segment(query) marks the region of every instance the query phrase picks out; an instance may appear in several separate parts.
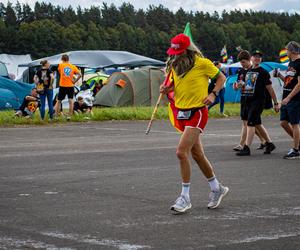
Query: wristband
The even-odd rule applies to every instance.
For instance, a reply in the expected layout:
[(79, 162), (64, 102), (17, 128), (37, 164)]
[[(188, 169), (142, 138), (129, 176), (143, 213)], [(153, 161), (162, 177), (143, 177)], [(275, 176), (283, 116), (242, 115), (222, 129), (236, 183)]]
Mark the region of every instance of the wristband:
[(211, 92), (216, 96), (214, 97), (218, 97), (218, 92), (214, 90)]

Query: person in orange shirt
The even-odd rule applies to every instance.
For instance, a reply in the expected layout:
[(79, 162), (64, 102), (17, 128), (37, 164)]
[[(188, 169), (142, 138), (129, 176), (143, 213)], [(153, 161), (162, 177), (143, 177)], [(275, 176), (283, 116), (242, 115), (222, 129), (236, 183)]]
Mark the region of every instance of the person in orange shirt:
[(78, 68), (74, 65), (69, 62), (69, 56), (65, 54), (63, 54), (61, 58), (62, 62), (62, 63), (58, 65), (58, 72), (60, 76), (59, 85), (58, 101), (57, 102), (55, 108), (55, 112), (57, 116), (59, 113), (59, 107), (61, 107), (61, 103), (63, 99), (67, 96), (68, 96), (69, 104), (69, 115), (66, 120), (70, 120), (72, 115), (73, 115), (73, 107), (74, 87), (75, 83), (81, 78), (81, 74)]

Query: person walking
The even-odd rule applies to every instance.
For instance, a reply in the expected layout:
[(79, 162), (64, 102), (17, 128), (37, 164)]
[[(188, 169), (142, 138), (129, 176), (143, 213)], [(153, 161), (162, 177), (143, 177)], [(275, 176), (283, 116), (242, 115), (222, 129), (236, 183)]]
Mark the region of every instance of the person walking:
[[(171, 206), (171, 210), (181, 213), (188, 210), (192, 207), (189, 192), (190, 188), (191, 166), (189, 159), (190, 153), (202, 172), (207, 179), (211, 190), (207, 207), (211, 209), (217, 208), (225, 195), (229, 192), (229, 188), (220, 184), (215, 174), (213, 167), (205, 155), (201, 140), (201, 136), (208, 120), (208, 111), (207, 106), (213, 103), (220, 90), (223, 86), (225, 81), (225, 77), (221, 71), (208, 59), (204, 58), (199, 49), (191, 42), (189, 37), (183, 34), (179, 34), (171, 39), (171, 45), (167, 52), (169, 56), (167, 63), (167, 72), (170, 77), (171, 84), (169, 86), (163, 85), (160, 86), (160, 92), (166, 94), (174, 90), (174, 97), (173, 114), (176, 121), (174, 125), (182, 134), (177, 149), (176, 154), (179, 161), (182, 181), (182, 190), (180, 196), (176, 199), (175, 204)], [(208, 94), (208, 84), (209, 78), (216, 78), (216, 85), (210, 94)]]
[[(237, 76), (238, 81), (234, 86), (235, 90), (239, 89), (235, 86), (239, 85), (239, 82), (244, 83), (244, 80), (248, 70), (250, 70), (255, 62), (252, 61), (256, 58), (252, 56), (250, 60), (244, 60), (240, 61), (242, 68), (239, 69), (238, 74), (238, 78)], [(244, 120), (241, 132), (240, 141), (238, 145), (233, 148), (234, 151), (238, 151), (242, 150), (246, 142), (246, 134), (247, 122), (248, 121)], [(255, 127), (255, 135), (259, 138), (260, 142), (259, 146), (255, 149), (257, 150), (261, 150), (266, 149), (267, 141), (265, 140), (258, 127)], [(265, 98), (264, 109), (269, 109), (273, 108), (272, 98), (267, 88), (264, 89), (265, 94)], [(241, 106), (244, 106), (245, 104), (246, 97), (242, 95), (241, 98)], [(257, 50), (253, 52), (253, 55), (256, 54), (261, 56), (262, 58), (263, 54), (258, 50)], [(263, 125), (262, 126), (264, 129)]]
[(248, 69), (244, 79), (242, 79), (238, 82), (236, 88), (241, 88), (241, 96), (243, 97), (243, 101), (241, 101), (241, 117), (243, 121), (243, 130), (242, 130), (245, 134), (245, 144), (241, 150), (236, 153), (237, 156), (247, 156), (251, 154), (250, 150), (250, 146), (252, 143), (255, 132), (255, 129), (257, 129), (262, 138), (266, 141), (266, 145), (265, 149), (264, 154), (269, 154), (276, 148), (269, 136), (267, 131), (262, 124), (261, 119), (261, 115), (265, 106), (266, 97), (265, 92), (265, 88), (267, 89), (271, 96), (274, 103), (274, 108), (277, 113), (279, 111), (279, 107), (275, 93), (272, 87), (272, 82), (271, 82), (269, 73), (260, 66), (262, 58), (262, 53), (259, 51), (255, 51), (251, 56), (249, 52), (244, 50), (239, 53), (238, 58), (242, 65), (249, 65), (252, 59), (252, 66)]
[[(224, 113), (225, 97), (225, 87), (224, 87), (219, 91), (219, 95), (216, 97), (214, 102), (208, 106), (208, 110), (209, 110), (214, 106), (219, 103), (220, 103), (220, 114), (225, 117), (227, 117), (228, 116)], [(208, 89), (208, 93), (211, 93), (212, 89), (213, 90), (216, 83), (216, 79), (212, 79), (209, 85)], [(221, 63), (219, 61), (215, 61), (213, 62), (216, 67), (221, 70)]]
[(46, 98), (47, 98), (49, 119), (53, 119), (54, 110), (53, 107), (53, 87), (54, 75), (52, 71), (50, 69), (50, 63), (46, 60), (42, 60), (40, 63), (42, 67), (42, 68), (38, 70), (34, 76), (34, 81), (36, 85), (40, 99), (40, 103), (41, 103), (40, 107), (40, 111), (41, 119), (44, 119), (45, 115)]
[[(66, 97), (66, 94), (68, 96), (69, 106), (69, 115), (66, 120), (70, 120), (72, 115), (73, 115), (73, 108), (74, 100), (73, 102), (74, 92), (74, 86), (79, 79), (81, 78), (81, 74), (78, 68), (74, 65), (69, 62), (69, 57), (67, 54), (63, 54), (61, 58), (62, 62), (62, 63), (58, 65), (58, 72), (60, 76), (59, 84), (59, 88), (58, 99), (56, 103), (55, 110), (55, 114), (58, 115), (62, 100)], [(76, 76), (75, 80), (74, 76)]]
[[(281, 79), (284, 81), (284, 85), (280, 113), (280, 119), (282, 127), (289, 136), (293, 139), (293, 143), (292, 147), (289, 151), (283, 158), (286, 159), (295, 159), (300, 157), (299, 153), (300, 147), (300, 142), (299, 144), (300, 136), (300, 130), (299, 126), (300, 118), (300, 44), (294, 41), (290, 41), (286, 46), (287, 52), (287, 56), (289, 57), (290, 61), (286, 77), (281, 76)], [(274, 77), (280, 77), (278, 73)]]

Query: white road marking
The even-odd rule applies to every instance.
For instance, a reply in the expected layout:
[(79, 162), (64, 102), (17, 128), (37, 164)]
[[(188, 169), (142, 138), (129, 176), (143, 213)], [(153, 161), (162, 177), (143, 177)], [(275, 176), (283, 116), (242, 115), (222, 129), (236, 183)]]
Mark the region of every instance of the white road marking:
[(62, 239), (66, 239), (75, 241), (81, 243), (88, 243), (88, 244), (104, 246), (115, 247), (118, 249), (123, 250), (134, 250), (146, 248), (151, 248), (150, 246), (140, 245), (135, 245), (129, 244), (124, 241), (117, 240), (103, 239), (99, 240), (89, 235), (68, 234), (66, 234), (55, 232), (43, 232), (40, 234), (47, 236)]

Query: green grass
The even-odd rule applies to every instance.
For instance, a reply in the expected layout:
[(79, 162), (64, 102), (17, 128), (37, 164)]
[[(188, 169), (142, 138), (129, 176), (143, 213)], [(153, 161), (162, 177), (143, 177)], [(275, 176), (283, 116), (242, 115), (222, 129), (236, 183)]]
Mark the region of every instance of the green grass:
[[(153, 111), (153, 107), (129, 107), (99, 108), (93, 107), (93, 116), (89, 116), (90, 120), (86, 118), (87, 114), (81, 114), (77, 116), (74, 115), (71, 119), (72, 122), (102, 121), (113, 120), (149, 120), (151, 117)], [(67, 123), (66, 117), (60, 117), (56, 120), (50, 121), (46, 118), (44, 121), (40, 119), (39, 111), (36, 112), (33, 119), (29, 118), (19, 117), (14, 117), (14, 111), (10, 110), (8, 111), (0, 111), (0, 126), (30, 125), (45, 125), (59, 123)], [(225, 103), (225, 113), (229, 116), (239, 116), (240, 108), (240, 104)], [(158, 108), (158, 110), (155, 116), (155, 119), (168, 119), (168, 111), (167, 107), (163, 106)], [(215, 105), (210, 111), (209, 114), (210, 118), (223, 118), (219, 113), (219, 105)], [(262, 114), (264, 116), (277, 115), (273, 110), (267, 110)]]

